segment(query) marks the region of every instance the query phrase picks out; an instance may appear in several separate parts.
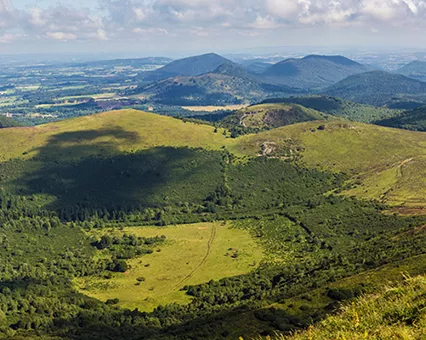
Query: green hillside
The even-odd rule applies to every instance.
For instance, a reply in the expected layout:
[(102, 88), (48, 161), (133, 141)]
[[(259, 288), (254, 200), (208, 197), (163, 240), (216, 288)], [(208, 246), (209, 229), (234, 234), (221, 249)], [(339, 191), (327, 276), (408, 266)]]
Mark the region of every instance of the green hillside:
[(231, 132), (233, 137), (241, 134), (250, 133), (297, 123), (315, 120), (324, 120), (329, 118), (329, 116), (315, 110), (309, 109), (299, 105), (291, 104), (275, 103), (277, 104), (262, 104), (250, 106), (244, 109), (237, 111), (221, 120), (218, 124), (222, 127), (228, 128)]
[(235, 148), (240, 152), (255, 154), (264, 152), (265, 148), (270, 155), (279, 155), (299, 159), (307, 166), (329, 171), (337, 171), (345, 173), (352, 178), (348, 183), (346, 194), (367, 198), (374, 198), (395, 206), (424, 207), (426, 194), (425, 169), (425, 153), (426, 140), (424, 134), (419, 132), (412, 132), (352, 122), (336, 121), (329, 121), (325, 123), (311, 122), (292, 125), (272, 130), (255, 135), (244, 136), (238, 139)]
[(407, 278), (404, 283), (387, 287), (372, 295), (368, 295), (358, 298), (354, 303), (343, 306), (338, 314), (329, 317), (307, 330), (291, 336), (278, 336), (269, 338), (275, 340), (285, 340), (332, 339), (338, 334), (341, 339), (351, 339), (355, 340), (362, 339), (420, 339), (424, 338), (426, 327), (426, 312), (424, 298), (426, 291), (426, 280), (424, 275), (412, 278)]
[(390, 109), (385, 107), (379, 107), (361, 104), (333, 97), (318, 95), (311, 95), (309, 96), (293, 97), (286, 98), (268, 99), (263, 102), (266, 103), (292, 103), (300, 105), (335, 116), (340, 116), (350, 120), (369, 123), (379, 120), (393, 117), (399, 114), (401, 110)]
[(271, 66), (264, 71), (260, 76), (264, 82), (286, 85), (296, 88), (308, 89), (319, 88), (323, 88), (331, 85), (351, 75), (368, 71), (367, 67), (356, 62), (341, 56), (332, 56), (310, 55), (300, 59), (288, 59)]
[(325, 89), (324, 92), (328, 95), (364, 104), (379, 106), (390, 104), (394, 101), (404, 100), (404, 98), (416, 98), (420, 100), (425, 100), (426, 83), (397, 74), (393, 74), (382, 71), (374, 71), (365, 73), (353, 75)]
[[(115, 154), (154, 147), (168, 146), (175, 147), (198, 147), (217, 150), (231, 142), (221, 134), (214, 132), (214, 128), (206, 125), (198, 125), (191, 123), (186, 123), (180, 120), (135, 110), (120, 110), (47, 124), (34, 127), (8, 129), (0, 131), (0, 139), (5, 142), (0, 144), (0, 163), (15, 157), (26, 159), (31, 158), (43, 152), (47, 152), (53, 157), (59, 157), (65, 159), (79, 158), (94, 155)], [(68, 146), (70, 151), (63, 152), (64, 146)]]
[(391, 127), (410, 130), (419, 131), (426, 131), (426, 107), (425, 106), (412, 110), (406, 111), (394, 117), (377, 121), (375, 124)]
[(303, 122), (232, 139), (224, 129), (133, 110), (121, 110), (29, 128), (25, 127), (0, 130), (0, 174), (0, 339), (192, 339), (250, 338), (300, 330), (337, 311), (339, 303), (380, 289), (380, 279), (398, 280), (401, 271), (414, 275), (425, 274), (425, 216), (403, 216), (388, 213), (389, 206), (375, 200), (362, 200), (358, 198), (377, 198), (389, 203), (415, 209), (424, 205), (425, 138), (423, 133), (393, 129), (341, 120)]

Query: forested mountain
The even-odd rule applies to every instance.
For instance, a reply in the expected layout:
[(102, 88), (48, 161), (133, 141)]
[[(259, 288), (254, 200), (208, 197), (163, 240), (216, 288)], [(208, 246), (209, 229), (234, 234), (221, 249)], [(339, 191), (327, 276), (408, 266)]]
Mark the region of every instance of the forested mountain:
[(211, 53), (202, 55), (190, 57), (173, 61), (167, 65), (157, 70), (143, 73), (142, 76), (145, 81), (156, 81), (178, 76), (195, 76), (214, 71), (216, 69), (221, 65), (227, 63), (232, 63), (231, 61), (214, 53)]
[(419, 131), (426, 131), (426, 106), (424, 106), (413, 110), (405, 111), (394, 117), (386, 119), (379, 120), (375, 122), (376, 124), (391, 127)]
[(405, 76), (422, 81), (426, 81), (426, 61), (422, 61), (416, 60), (400, 68), (397, 72), (398, 73)]
[[(219, 126), (204, 125), (135, 110), (114, 111), (34, 127), (0, 129), (0, 329), (1, 339), (217, 339), (256, 338), (301, 330), (337, 311), (339, 303), (382, 289), (383, 282), (399, 280), (402, 272), (415, 276), (426, 271), (425, 251), (426, 247), (425, 218), (421, 213), (426, 198), (426, 154), (423, 133), (388, 128), (336, 119), (298, 123), (292, 119), (324, 117), (315, 111), (285, 104), (281, 115), (268, 115), (269, 130), (232, 139), (230, 131)], [(396, 324), (412, 313), (405, 312), (390, 316)], [(297, 124), (272, 128), (289, 121)]]
[(371, 105), (382, 106), (402, 98), (409, 97), (417, 97), (424, 99), (426, 92), (426, 83), (417, 80), (411, 79), (401, 75), (388, 73), (381, 71), (373, 71), (365, 73), (353, 75), (335, 84), (324, 90), (325, 93), (331, 96), (337, 97), (365, 104)]
[(286, 98), (273, 98), (265, 100), (264, 103), (290, 103), (302, 105), (302, 106), (333, 115), (343, 117), (355, 121), (368, 123), (387, 118), (393, 117), (401, 113), (401, 110), (391, 109), (383, 107), (379, 107), (357, 103), (333, 97), (321, 95), (310, 95), (308, 96), (293, 96)]
[(260, 75), (264, 81), (275, 84), (280, 84), (303, 89), (322, 88), (329, 86), (351, 75), (368, 71), (367, 67), (356, 62), (341, 56), (332, 56), (310, 55), (300, 59), (288, 59), (271, 66)]

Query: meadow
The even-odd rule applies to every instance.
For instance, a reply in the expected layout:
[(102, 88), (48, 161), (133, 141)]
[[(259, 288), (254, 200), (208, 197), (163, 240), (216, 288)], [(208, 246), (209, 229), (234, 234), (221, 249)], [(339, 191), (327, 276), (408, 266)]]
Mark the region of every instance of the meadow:
[(129, 260), (130, 269), (124, 273), (115, 273), (109, 280), (100, 275), (80, 278), (74, 282), (82, 293), (103, 301), (119, 298), (119, 306), (131, 309), (137, 308), (142, 311), (149, 312), (160, 305), (175, 303), (183, 304), (191, 302), (191, 298), (181, 289), (187, 285), (197, 285), (213, 280), (219, 280), (223, 278), (245, 274), (255, 269), (263, 259), (263, 251), (255, 242), (247, 231), (231, 228), (231, 224), (221, 222), (162, 227), (133, 227), (122, 230), (109, 230), (95, 231), (91, 234), (97, 236), (107, 233), (113, 235), (128, 233), (138, 236), (147, 237), (166, 236), (166, 243), (156, 248), (152, 254), (147, 255)]

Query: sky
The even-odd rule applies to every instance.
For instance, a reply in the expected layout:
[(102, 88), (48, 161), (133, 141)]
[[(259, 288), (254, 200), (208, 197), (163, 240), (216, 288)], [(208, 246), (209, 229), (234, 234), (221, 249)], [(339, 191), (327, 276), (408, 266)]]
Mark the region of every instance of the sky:
[(223, 52), (234, 53), (248, 49), (279, 46), (358, 47), (377, 47), (412, 48), (426, 46), (426, 0), (98, 0), (0, 0), (0, 54), (67, 53), (136, 53), (141, 56), (156, 55), (172, 56), (208, 52)]

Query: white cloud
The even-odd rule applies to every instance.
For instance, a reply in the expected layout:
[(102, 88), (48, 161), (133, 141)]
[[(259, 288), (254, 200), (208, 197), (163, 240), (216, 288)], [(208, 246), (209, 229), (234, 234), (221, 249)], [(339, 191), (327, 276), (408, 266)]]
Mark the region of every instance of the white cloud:
[(56, 40), (63, 41), (76, 40), (77, 38), (78, 37), (74, 34), (65, 32), (47, 32), (46, 35), (48, 38)]
[(286, 19), (294, 19), (294, 16), (298, 14), (300, 9), (299, 2), (296, 0), (267, 0), (267, 8), (270, 15), (277, 16)]
[(85, 41), (98, 40), (133, 41), (141, 36), (145, 37), (163, 35), (174, 35), (183, 39), (190, 35), (201, 37), (214, 36), (257, 36), (262, 32), (277, 32), (281, 29), (290, 29), (294, 32), (308, 28), (314, 33), (320, 29), (333, 29), (337, 26), (351, 28), (363, 27), (369, 32), (373, 27), (381, 33), (386, 32), (392, 27), (426, 29), (426, 0), (98, 0), (100, 9), (93, 5), (90, 9), (73, 7), (72, 3), (63, 1), (62, 5), (46, 6), (39, 5), (32, 8), (20, 9), (14, 8), (10, 0), (0, 0), (0, 38), (0, 43), (13, 39), (29, 39), (74, 40)]

